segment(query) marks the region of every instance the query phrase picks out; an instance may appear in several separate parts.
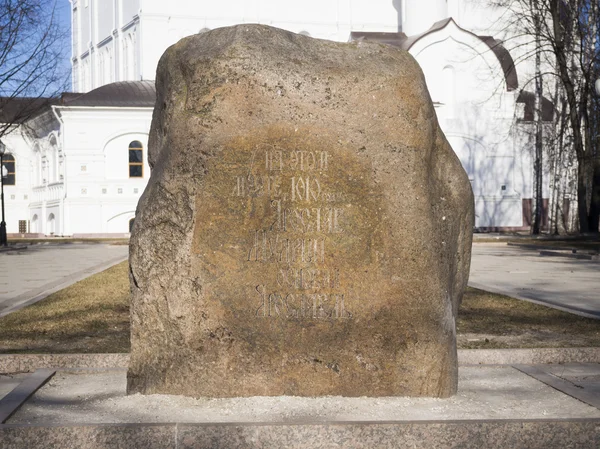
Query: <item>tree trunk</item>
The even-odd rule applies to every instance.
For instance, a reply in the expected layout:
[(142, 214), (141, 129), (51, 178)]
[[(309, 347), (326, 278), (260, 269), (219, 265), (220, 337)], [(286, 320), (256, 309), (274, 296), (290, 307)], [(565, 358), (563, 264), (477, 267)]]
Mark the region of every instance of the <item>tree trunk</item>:
[(540, 27), (540, 18), (538, 4), (538, 0), (533, 0), (531, 6), (534, 12), (535, 32), (535, 83), (534, 118), (536, 130), (535, 135), (534, 177), (534, 211), (532, 234), (539, 235), (541, 227), (543, 202), (543, 143), (542, 108), (543, 88), (541, 72)]
[(600, 222), (600, 159), (598, 154), (597, 156), (593, 161), (592, 187), (591, 196), (591, 200), (588, 223), (590, 232), (599, 232)]
[(585, 164), (578, 162), (577, 179), (577, 200), (578, 210), (579, 230), (582, 234), (588, 232), (589, 228), (587, 209), (587, 197), (586, 174), (586, 169)]

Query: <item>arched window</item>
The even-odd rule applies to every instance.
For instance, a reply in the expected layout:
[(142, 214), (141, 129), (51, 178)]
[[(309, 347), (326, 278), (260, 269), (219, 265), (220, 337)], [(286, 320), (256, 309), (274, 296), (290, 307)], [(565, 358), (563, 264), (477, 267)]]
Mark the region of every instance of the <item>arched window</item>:
[(132, 141), (129, 145), (129, 177), (143, 177), (143, 146), (141, 142), (137, 141)]
[(53, 213), (50, 213), (47, 220), (47, 230), (46, 234), (49, 235), (54, 235), (55, 233), (55, 217)]
[(3, 183), (5, 186), (12, 185), (14, 186), (16, 183), (16, 162), (14, 156), (11, 154), (5, 154), (3, 157), (3, 164), (2, 171)]
[(129, 220), (129, 233), (131, 233), (133, 228), (134, 222), (134, 218), (133, 218)]

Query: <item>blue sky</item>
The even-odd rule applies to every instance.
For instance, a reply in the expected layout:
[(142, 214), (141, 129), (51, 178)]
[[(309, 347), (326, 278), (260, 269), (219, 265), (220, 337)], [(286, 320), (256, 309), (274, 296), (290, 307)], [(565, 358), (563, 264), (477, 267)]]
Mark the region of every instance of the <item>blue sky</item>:
[[(59, 21), (61, 25), (70, 37), (71, 20), (70, 4), (69, 0), (57, 0), (57, 5)], [(58, 62), (70, 71), (70, 67), (71, 67), (69, 58), (71, 57), (71, 50), (69, 47), (66, 52), (67, 56), (64, 61)], [(65, 40), (65, 45), (70, 47), (71, 41), (69, 36), (69, 38)]]
[(59, 14), (59, 18), (65, 29), (70, 29), (70, 4), (69, 0), (57, 0), (57, 5)]

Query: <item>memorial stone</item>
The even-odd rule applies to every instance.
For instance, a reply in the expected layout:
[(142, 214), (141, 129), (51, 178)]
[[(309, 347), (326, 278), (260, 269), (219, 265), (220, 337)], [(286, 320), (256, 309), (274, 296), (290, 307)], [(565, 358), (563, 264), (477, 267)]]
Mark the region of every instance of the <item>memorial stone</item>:
[(131, 240), (130, 257), (132, 347), (127, 392), (179, 394), (197, 397), (288, 396), (451, 396), (457, 389), (456, 313), (468, 279), (473, 220), (473, 196), (467, 176), (440, 129), (421, 69), (407, 52), (381, 44), (328, 42), (261, 25), (238, 25), (187, 37), (168, 49), (159, 63), (157, 74), (157, 101), (150, 134), (149, 154), (152, 176), (139, 204)]

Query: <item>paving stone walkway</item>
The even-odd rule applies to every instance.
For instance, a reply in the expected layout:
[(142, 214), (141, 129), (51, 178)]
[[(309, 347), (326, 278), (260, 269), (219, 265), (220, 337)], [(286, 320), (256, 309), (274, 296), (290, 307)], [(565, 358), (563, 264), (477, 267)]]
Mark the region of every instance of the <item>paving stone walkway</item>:
[(35, 244), (28, 246), (24, 249), (4, 252), (0, 252), (0, 317), (40, 300), (52, 293), (68, 286), (91, 275), (106, 269), (115, 264), (127, 259), (128, 255), (128, 245), (92, 244)]
[(506, 245), (506, 243), (475, 243), (473, 247), (469, 285), (476, 288), (517, 298), (539, 303), (580, 315), (600, 319), (600, 261), (588, 260), (540, 255), (540, 250), (536, 250)]

